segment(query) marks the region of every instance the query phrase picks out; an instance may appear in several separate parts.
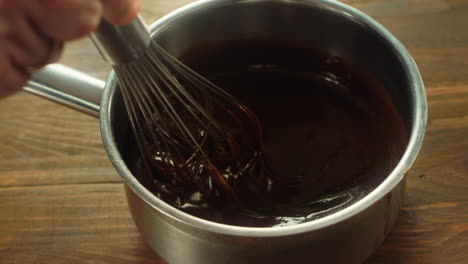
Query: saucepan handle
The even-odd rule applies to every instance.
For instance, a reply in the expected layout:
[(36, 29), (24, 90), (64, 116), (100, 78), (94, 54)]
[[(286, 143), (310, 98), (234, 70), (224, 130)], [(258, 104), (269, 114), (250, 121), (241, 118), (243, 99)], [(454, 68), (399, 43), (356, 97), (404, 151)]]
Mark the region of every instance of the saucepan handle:
[(66, 66), (59, 64), (51, 64), (33, 73), (32, 76), (24, 88), (26, 91), (64, 105), (74, 109), (99, 118), (100, 105), (102, 92), (105, 86), (105, 82)]

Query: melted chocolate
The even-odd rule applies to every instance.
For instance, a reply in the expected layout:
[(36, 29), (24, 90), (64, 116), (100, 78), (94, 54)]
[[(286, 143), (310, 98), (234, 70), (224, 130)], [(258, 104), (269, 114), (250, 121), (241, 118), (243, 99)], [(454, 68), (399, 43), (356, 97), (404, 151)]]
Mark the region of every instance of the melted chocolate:
[[(234, 205), (224, 200), (215, 200), (201, 205), (179, 200), (176, 204), (168, 200), (160, 193), (154, 193), (187, 213), (209, 220), (231, 225), (263, 227), (288, 225), (316, 219), (332, 213), (358, 200), (368, 193), (390, 173), (400, 158), (407, 143), (403, 124), (383, 87), (367, 74), (341, 59), (322, 52), (287, 43), (269, 40), (265, 41), (232, 42), (222, 46), (205, 46), (194, 49), (182, 57), (182, 61), (233, 95), (252, 110), (260, 121), (263, 128), (264, 143), (262, 147), (263, 160), (271, 178), (261, 189), (247, 177), (234, 187), (243, 206)], [(146, 174), (137, 166), (131, 166), (135, 174), (146, 187), (154, 192), (154, 177)], [(139, 164), (134, 161), (129, 164)]]

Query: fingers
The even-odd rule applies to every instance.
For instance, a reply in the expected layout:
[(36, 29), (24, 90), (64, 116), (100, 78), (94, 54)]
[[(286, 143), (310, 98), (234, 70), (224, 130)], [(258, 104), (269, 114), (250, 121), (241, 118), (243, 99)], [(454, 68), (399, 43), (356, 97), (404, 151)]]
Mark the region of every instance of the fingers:
[(23, 87), (30, 75), (26, 68), (27, 65), (34, 65), (40, 60), (45, 61), (47, 56), (43, 51), (47, 49), (47, 44), (43, 37), (39, 35), (27, 25), (26, 16), (16, 8), (12, 7), (11, 2), (3, 2), (0, 6), (0, 98), (12, 94)]
[(102, 4), (100, 0), (39, 0), (33, 1), (29, 0), (30, 3), (26, 6), (34, 22), (40, 31), (51, 38), (58, 41), (67, 41), (87, 35), (97, 27), (101, 18), (102, 12)]
[(103, 4), (103, 17), (109, 22), (116, 25), (120, 25), (120, 26), (129, 24), (137, 15), (139, 11), (140, 7), (140, 0), (101, 0)]
[(30, 76), (30, 69), (39, 67), (57, 60), (61, 53), (63, 42), (84, 36), (95, 30), (103, 17), (111, 23), (118, 25), (126, 25), (134, 19), (139, 10), (139, 0), (0, 0), (0, 97), (6, 96), (22, 88)]
[(62, 50), (62, 43), (57, 43), (40, 32), (30, 20), (25, 13), (17, 10), (12, 10), (7, 14), (4, 15), (4, 19), (6, 18), (10, 23), (10, 27), (15, 30), (10, 30), (5, 40), (8, 43), (7, 48), (10, 59), (12, 59), (16, 65), (20, 65), (26, 68), (38, 68), (52, 62), (58, 60)]
[(118, 25), (125, 25), (130, 23), (135, 17), (139, 10), (139, 0), (39, 0), (33, 1), (29, 0), (27, 6), (39, 29), (47, 35), (56, 40), (66, 41), (84, 36), (95, 30), (101, 19), (103, 17), (111, 23)]
[[(11, 59), (6, 56), (6, 53), (0, 53), (0, 76), (1, 80), (0, 85), (0, 98), (10, 95), (21, 89), (26, 83), (30, 76), (28, 72), (26, 72), (23, 68), (16, 66)], [(0, 45), (0, 49), (7, 48), (6, 45)]]

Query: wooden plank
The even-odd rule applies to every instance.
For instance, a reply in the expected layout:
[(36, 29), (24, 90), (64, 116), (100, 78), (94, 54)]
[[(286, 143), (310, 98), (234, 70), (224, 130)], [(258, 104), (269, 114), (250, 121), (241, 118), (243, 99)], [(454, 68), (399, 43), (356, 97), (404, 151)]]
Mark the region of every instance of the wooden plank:
[(11, 187), (0, 189), (0, 209), (2, 216), (0, 220), (0, 263), (123, 263), (163, 263), (154, 252), (143, 243), (130, 217), (121, 183), (80, 184), (45, 186)]
[[(164, 263), (157, 255), (144, 244), (133, 223), (127, 208), (121, 181), (109, 162), (101, 141), (98, 120), (22, 92), (0, 101), (0, 263), (13, 264), (48, 263)], [(397, 36), (411, 52), (419, 66), (426, 85), (429, 105), (429, 121), (425, 142), (419, 157), (407, 175), (408, 179), (405, 205), (397, 224), (384, 243), (365, 264), (437, 264), (442, 263), (459, 264), (468, 263), (468, 118), (468, 4), (467, 0), (344, 0), (348, 3), (370, 14)], [(61, 62), (99, 78), (106, 78), (110, 68), (101, 58), (88, 39), (68, 43)], [(141, 14), (148, 23), (191, 1), (183, 0), (143, 0)]]

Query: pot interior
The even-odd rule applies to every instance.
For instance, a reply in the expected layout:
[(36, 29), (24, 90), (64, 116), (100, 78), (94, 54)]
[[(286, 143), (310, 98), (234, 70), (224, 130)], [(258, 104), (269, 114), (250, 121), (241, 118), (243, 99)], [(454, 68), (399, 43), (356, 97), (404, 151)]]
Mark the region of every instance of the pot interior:
[[(206, 5), (202, 8), (194, 7), (190, 13), (176, 14), (166, 21), (160, 22), (162, 26), (154, 28), (153, 38), (176, 57), (186, 59), (188, 54), (203, 54), (214, 64), (216, 48), (226, 46), (226, 43), (244, 43), (240, 45), (245, 52), (245, 43), (258, 43), (259, 40), (270, 43), (280, 41), (319, 51), (342, 59), (347, 63), (370, 75), (384, 90), (402, 122), (405, 138), (399, 138), (393, 150), (383, 149), (382, 151), (395, 151), (382, 166), (386, 168), (379, 177), (373, 179), (367, 184), (373, 188), (382, 182), (393, 170), (401, 157), (407, 142), (407, 137), (412, 133), (414, 110), (411, 83), (400, 58), (393, 47), (384, 37), (362, 21), (347, 13), (318, 1), (225, 1), (214, 5)], [(132, 137), (126, 112), (118, 89), (114, 89), (111, 95), (111, 106), (110, 117), (111, 129), (119, 149), (128, 168), (133, 168), (135, 161), (132, 149), (134, 141), (128, 139)], [(367, 188), (363, 195), (357, 196), (359, 198), (373, 190)], [(296, 107), (293, 105), (286, 105), (282, 107)], [(240, 51), (232, 49), (233, 54)], [(269, 93), (264, 93), (266, 99)], [(226, 59), (233, 60), (227, 55)], [(381, 140), (390, 140), (388, 137)]]

